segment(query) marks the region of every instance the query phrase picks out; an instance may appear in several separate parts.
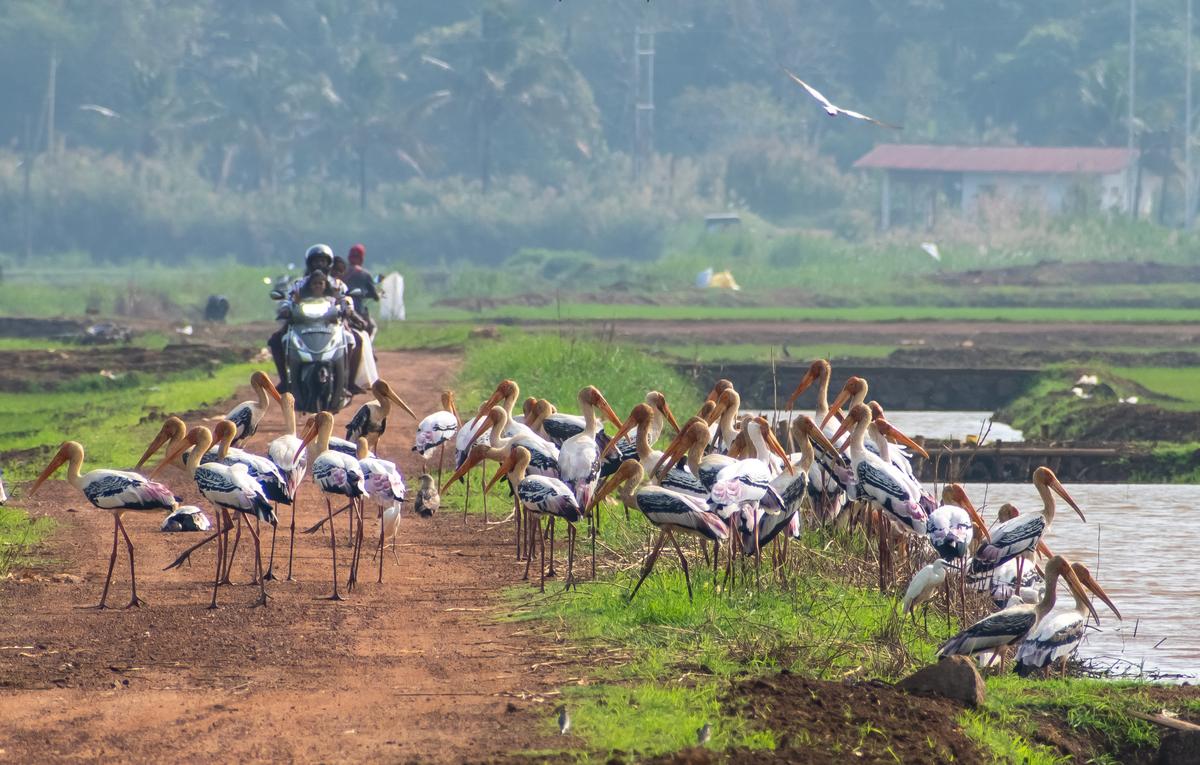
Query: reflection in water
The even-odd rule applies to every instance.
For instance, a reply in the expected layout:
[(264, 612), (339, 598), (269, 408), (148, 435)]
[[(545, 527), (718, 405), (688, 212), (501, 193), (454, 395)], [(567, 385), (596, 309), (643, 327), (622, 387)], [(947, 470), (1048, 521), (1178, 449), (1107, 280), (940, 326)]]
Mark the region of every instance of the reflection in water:
[[(1062, 502), (1057, 503), (1054, 523), (1044, 539), (1052, 551), (1087, 565), (1125, 617), (1122, 623), (1097, 600), (1095, 605), (1101, 621), (1099, 630), (1090, 630), (1080, 651), (1082, 656), (1120, 659), (1166, 672), (1200, 675), (1200, 581), (1194, 560), (1187, 552), (1200, 544), (1200, 529), (1192, 520), (1196, 488), (1182, 485), (1067, 484), (1067, 488), (1089, 519), (1085, 524)], [(1011, 501), (1023, 512), (1038, 512), (1042, 502), (1031, 484), (968, 485), (968, 493), (979, 507), (986, 500), (985, 518), (993, 519), (1000, 504)], [(1059, 587), (1060, 608), (1071, 608), (1073, 603), (1065, 587)]]

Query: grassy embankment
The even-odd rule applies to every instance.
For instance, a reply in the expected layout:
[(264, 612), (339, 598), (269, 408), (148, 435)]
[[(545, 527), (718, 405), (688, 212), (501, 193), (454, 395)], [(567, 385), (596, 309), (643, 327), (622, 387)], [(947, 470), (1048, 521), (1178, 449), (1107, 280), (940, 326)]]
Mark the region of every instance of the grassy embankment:
[[(1193, 482), (1200, 479), (1200, 444), (1195, 437), (1200, 418), (1200, 370), (1195, 367), (1114, 367), (1099, 363), (1050, 366), (1022, 398), (1010, 404), (999, 416), (1031, 436), (1059, 440), (1122, 442), (1126, 452), (1113, 467), (1122, 475), (1145, 482)], [(1070, 391), (1082, 373), (1097, 375), (1100, 385), (1095, 388), (1083, 385), (1084, 399)], [(1135, 396), (1137, 404), (1126, 403)]]
[[(609, 508), (601, 522), (599, 580), (566, 595), (553, 583), (544, 597), (521, 586), (510, 593), (509, 618), (527, 622), (531, 631), (552, 637), (553, 648), (541, 661), (565, 663), (582, 677), (561, 690), (587, 754), (601, 760), (615, 751), (653, 756), (695, 744), (696, 732), (706, 721), (714, 726), (710, 749), (774, 749), (779, 734), (731, 707), (728, 695), (738, 680), (784, 670), (821, 680), (894, 680), (933, 659), (935, 647), (954, 628), (936, 614), (930, 617), (930, 632), (894, 617), (894, 600), (873, 590), (871, 557), (860, 537), (837, 532), (811, 531), (793, 548), (785, 584), (776, 583), (768, 573), (760, 590), (744, 584), (717, 595), (712, 572), (692, 555), (695, 602), (688, 603), (681, 568), (666, 553), (631, 605), (625, 602), (652, 530), (635, 508), (626, 523), (623, 512)], [(982, 709), (961, 711), (955, 721), (988, 756), (1002, 762), (1056, 763), (1064, 761), (1064, 752), (1040, 742), (1039, 728), (1049, 719), (1088, 742), (1100, 760), (1135, 750), (1145, 752), (1157, 744), (1158, 732), (1127, 712), (1155, 710), (1151, 685), (1074, 680), (1044, 682), (997, 676), (988, 680), (989, 699)], [(476, 401), (501, 378), (510, 376), (524, 383), (530, 393), (566, 403), (584, 382), (598, 385), (620, 410), (637, 401), (648, 387), (665, 388), (681, 415), (697, 395), (664, 364), (646, 355), (604, 344), (539, 336), (469, 344), (460, 385), (464, 401)], [(885, 752), (888, 735), (854, 741), (814, 739), (814, 745)], [(580, 552), (579, 567), (587, 566), (586, 552)], [(507, 496), (493, 498), (506, 507)], [(552, 728), (550, 706), (545, 725)]]

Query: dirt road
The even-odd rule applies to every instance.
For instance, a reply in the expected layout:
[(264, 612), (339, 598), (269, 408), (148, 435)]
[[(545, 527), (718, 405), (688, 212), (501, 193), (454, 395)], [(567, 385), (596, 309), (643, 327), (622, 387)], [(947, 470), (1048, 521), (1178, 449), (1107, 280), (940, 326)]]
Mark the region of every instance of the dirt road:
[[(295, 582), (273, 582), (269, 607), (250, 609), (258, 588), (248, 585), (253, 556), (239, 550), (233, 588), (222, 588), (220, 610), (207, 611), (214, 552), (198, 552), (193, 567), (165, 572), (161, 569), (198, 535), (158, 533), (159, 516), (126, 516), (137, 551), (139, 593), (150, 605), (136, 610), (81, 610), (98, 601), (111, 541), (111, 516), (95, 510), (64, 481), (53, 481), (24, 506), (34, 515), (50, 515), (59, 526), (38, 554), (45, 562), (0, 584), (0, 762), (105, 761), (203, 762), (240, 760), (446, 762), (501, 760), (516, 750), (562, 747), (563, 740), (545, 726), (552, 704), (540, 696), (562, 679), (530, 667), (538, 662), (538, 642), (517, 626), (496, 621), (499, 590), (518, 581), (522, 571), (513, 558), (510, 525), (485, 526), (451, 510), (425, 521), (408, 512), (401, 525), (400, 567), (386, 561), (383, 585), (375, 584), (376, 568), (365, 558), (365, 582), (342, 604), (322, 599), (331, 591), (328, 536), (296, 536)], [(441, 353), (381, 353), (381, 371), (420, 415), (438, 408), (437, 393), (453, 376), (457, 359)], [(392, 416), (380, 450), (413, 477), (420, 469), (411, 450), (413, 422), (402, 414)], [(163, 477), (187, 502), (205, 505), (185, 474), (172, 468)], [(128, 566), (122, 549), (110, 604), (128, 600)], [(261, 453), (281, 424), (274, 409), (249, 446)], [(300, 516), (306, 526), (320, 516), (312, 484), (303, 490)], [(287, 533), (280, 548), (285, 571)], [(338, 532), (344, 542), (346, 525), (339, 517)], [(339, 554), (343, 584), (347, 558)], [(361, 397), (338, 420), (351, 416)]]

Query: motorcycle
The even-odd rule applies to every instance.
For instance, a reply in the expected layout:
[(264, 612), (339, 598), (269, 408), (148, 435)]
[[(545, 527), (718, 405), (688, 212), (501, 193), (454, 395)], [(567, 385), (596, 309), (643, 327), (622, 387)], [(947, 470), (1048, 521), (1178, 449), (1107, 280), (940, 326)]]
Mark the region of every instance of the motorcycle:
[[(349, 340), (341, 308), (335, 300), (325, 297), (303, 299), (293, 306), (283, 340), (288, 389), (295, 397), (297, 411), (308, 413), (324, 411), (335, 413), (349, 402), (346, 389), (349, 378)], [(277, 300), (285, 299), (282, 290), (272, 290), (271, 297)]]

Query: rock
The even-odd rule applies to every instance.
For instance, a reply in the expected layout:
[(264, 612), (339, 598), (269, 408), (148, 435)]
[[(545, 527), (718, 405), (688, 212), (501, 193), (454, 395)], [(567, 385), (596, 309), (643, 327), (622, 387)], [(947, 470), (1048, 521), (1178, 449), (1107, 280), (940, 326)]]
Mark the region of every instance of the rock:
[(78, 584), (82, 584), (84, 581), (82, 577), (76, 575), (65, 573), (58, 573), (50, 576), (50, 581), (56, 583)]
[(961, 656), (952, 656), (942, 660), (936, 664), (925, 667), (899, 682), (896, 687), (911, 693), (926, 693), (941, 696), (955, 700), (970, 706), (978, 706), (983, 704), (985, 699), (985, 684), (974, 664), (969, 658)]
[(1156, 765), (1200, 765), (1200, 731), (1186, 731), (1179, 730), (1171, 732), (1163, 737), (1162, 741), (1155, 760)]

